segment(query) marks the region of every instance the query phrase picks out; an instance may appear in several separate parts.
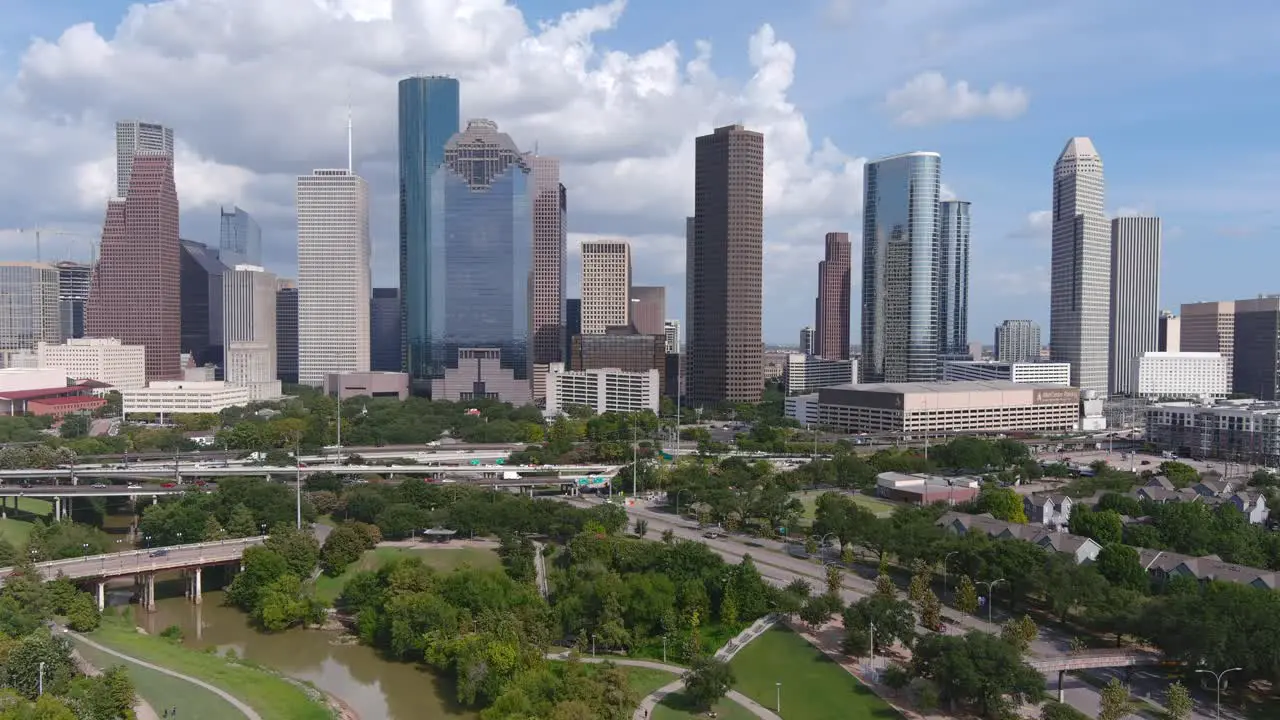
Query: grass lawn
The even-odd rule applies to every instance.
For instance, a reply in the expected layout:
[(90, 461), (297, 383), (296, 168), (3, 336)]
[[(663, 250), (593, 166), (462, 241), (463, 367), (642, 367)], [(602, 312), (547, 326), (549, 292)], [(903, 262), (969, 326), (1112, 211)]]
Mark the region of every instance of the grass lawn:
[(27, 543), (33, 527), (31, 522), (9, 518), (0, 519), (0, 537), (2, 537), (11, 544), (16, 547), (21, 547)]
[(51, 516), (53, 509), (53, 502), (37, 498), (21, 496), (22, 497), (6, 497), (6, 507), (9, 512), (12, 512), (15, 506), (15, 500), (17, 509), (26, 513), (39, 516)]
[[(896, 507), (892, 504), (866, 495), (854, 493), (849, 495), (854, 502), (882, 517), (891, 514)], [(807, 524), (812, 523), (815, 513), (817, 499), (828, 490), (816, 490), (812, 491), (804, 491), (793, 493), (793, 496), (799, 499), (803, 506), (803, 519)]]
[(377, 569), (396, 558), (413, 556), (421, 558), (425, 564), (442, 572), (449, 572), (466, 564), (479, 568), (497, 568), (501, 565), (498, 556), (493, 550), (478, 548), (435, 548), (425, 545), (421, 548), (382, 547), (367, 551), (340, 576), (332, 577), (322, 574), (315, 582), (316, 598), (330, 604), (340, 595), (346, 582), (358, 572)]
[[(677, 693), (667, 696), (655, 706), (651, 716), (653, 720), (690, 720), (696, 718), (707, 718), (706, 712), (694, 712), (683, 694)], [(723, 699), (712, 707), (719, 720), (754, 720), (756, 716), (741, 706), (731, 700)]]
[(636, 693), (638, 698), (643, 698), (658, 689), (678, 679), (679, 675), (651, 668), (620, 666), (627, 676), (630, 688)]
[(737, 681), (734, 688), (766, 707), (773, 708), (776, 700), (776, 683), (781, 682), (782, 715), (789, 720), (868, 720), (872, 718), (900, 719), (899, 714), (846, 671), (801, 637), (790, 630), (774, 627), (747, 645), (731, 662)]
[[(254, 708), (262, 717), (274, 720), (330, 720), (332, 715), (328, 708), (295, 685), (270, 672), (247, 665), (229, 661), (215, 654), (191, 650), (157, 637), (138, 633), (132, 623), (120, 618), (103, 618), (103, 625), (89, 637), (105, 646), (135, 658), (202, 680), (227, 692)], [(217, 717), (234, 718), (234, 713)], [(190, 687), (192, 694), (198, 689)]]
[(86, 660), (103, 671), (115, 665), (122, 665), (126, 668), (139, 696), (146, 701), (158, 712), (162, 712), (167, 708), (178, 708), (182, 718), (189, 720), (222, 720), (239, 717), (240, 713), (229, 703), (215, 694), (186, 681), (168, 676), (132, 663), (126, 662), (81, 643), (76, 643), (76, 647)]

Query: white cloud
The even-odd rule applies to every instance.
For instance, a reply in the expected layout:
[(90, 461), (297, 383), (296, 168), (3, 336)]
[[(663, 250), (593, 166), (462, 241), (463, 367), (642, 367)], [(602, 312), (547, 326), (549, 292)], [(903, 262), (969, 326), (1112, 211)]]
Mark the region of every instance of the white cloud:
[(1009, 239), (1024, 243), (1030, 241), (1033, 246), (1048, 248), (1051, 244), (1052, 236), (1052, 210), (1036, 210), (1027, 213), (1021, 224), (1007, 235)]
[(998, 83), (985, 92), (972, 89), (967, 81), (960, 80), (949, 86), (945, 77), (939, 72), (924, 72), (914, 77), (901, 87), (890, 91), (885, 98), (884, 105), (898, 124), (909, 126), (922, 126), (983, 118), (1010, 120), (1023, 115), (1029, 104), (1029, 97), (1024, 89)]
[(284, 275), (293, 267), (292, 176), (345, 162), (345, 114), (349, 102), (355, 117), (357, 170), (371, 182), (376, 282), (394, 284), (396, 249), (396, 80), (415, 73), (451, 74), (462, 81), (463, 117), (491, 117), (523, 147), (561, 158), (573, 233), (631, 237), (635, 245), (637, 282), (666, 283), (671, 314), (682, 315), (684, 217), (693, 210), (693, 138), (718, 126), (739, 122), (766, 135), (766, 294), (771, 298), (765, 335), (791, 337), (790, 324), (808, 322), (823, 232), (855, 231), (861, 207), (863, 159), (811, 134), (804, 115), (788, 97), (795, 78), (796, 51), (768, 25), (720, 52), (747, 53), (751, 76), (739, 81), (715, 73), (710, 43), (700, 42), (685, 53), (672, 41), (629, 52), (599, 48), (593, 38), (624, 21), (622, 0), (573, 11), (532, 26), (516, 6), (500, 0), (207, 0), (166, 0), (133, 6), (111, 35), (88, 23), (67, 28), (58, 39), (32, 41), (0, 102), (0, 163), (30, 171), (0, 178), (0, 227), (48, 222), (99, 224), (114, 173), (112, 120), (136, 117), (172, 125), (179, 140), (177, 173), (185, 237), (217, 242), (216, 204), (236, 201), (263, 221), (267, 262)]

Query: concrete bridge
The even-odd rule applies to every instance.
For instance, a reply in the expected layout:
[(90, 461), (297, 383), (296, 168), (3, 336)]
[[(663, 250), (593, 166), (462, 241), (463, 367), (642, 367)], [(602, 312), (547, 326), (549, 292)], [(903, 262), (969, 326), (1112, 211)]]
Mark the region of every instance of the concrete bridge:
[(1027, 660), (1028, 664), (1047, 675), (1054, 671), (1058, 671), (1058, 684), (1059, 702), (1064, 702), (1064, 684), (1065, 672), (1082, 670), (1115, 667), (1123, 667), (1127, 668), (1159, 664), (1163, 660), (1159, 654), (1140, 650), (1127, 651), (1116, 649), (1105, 649), (1088, 651), (1072, 654)]
[[(74, 580), (97, 579), (96, 597), (99, 610), (105, 608), (105, 583), (109, 578), (136, 576), (143, 585), (143, 606), (149, 611), (155, 610), (155, 575), (160, 572), (178, 570), (189, 571), (190, 593), (193, 602), (200, 603), (202, 598), (202, 571), (204, 567), (241, 562), (245, 549), (265, 543), (266, 535), (243, 538), (89, 556), (37, 563), (35, 567), (45, 581), (63, 577)], [(0, 586), (16, 569), (12, 567), (0, 568)]]

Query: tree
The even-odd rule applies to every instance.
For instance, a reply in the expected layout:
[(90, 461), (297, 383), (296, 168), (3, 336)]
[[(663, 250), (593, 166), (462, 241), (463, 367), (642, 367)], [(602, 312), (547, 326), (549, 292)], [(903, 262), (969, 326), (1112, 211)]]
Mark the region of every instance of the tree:
[(935, 681), (942, 699), (954, 703), (962, 703), (974, 706), (982, 716), (990, 718), (1000, 717), (1017, 705), (1026, 702), (1038, 702), (1044, 695), (1044, 676), (1026, 663), (1015, 648), (995, 635), (971, 630), (965, 636), (927, 635), (918, 642), (913, 650), (912, 669), (914, 674)]
[(366, 541), (364, 535), (354, 528), (348, 522), (330, 531), (320, 551), (320, 564), (326, 575), (337, 578), (352, 563), (359, 560), (365, 550)]
[(845, 630), (852, 628), (869, 631), (874, 624), (874, 642), (877, 650), (884, 650), (899, 642), (909, 646), (914, 638), (915, 618), (911, 604), (904, 600), (899, 600), (876, 593), (851, 604), (845, 611), (843, 617)]
[(979, 606), (979, 597), (975, 584), (968, 575), (962, 575), (957, 585), (955, 593), (955, 601), (957, 608), (963, 612), (970, 614), (977, 613)]
[(833, 564), (828, 564), (825, 571), (826, 581), (826, 594), (831, 597), (835, 598), (839, 598), (840, 590), (843, 586), (844, 574), (840, 566)]
[(637, 519), (634, 524), (634, 531), (637, 536), (642, 538), (647, 534), (648, 528), (648, 521), (644, 519)]
[(911, 564), (912, 575), (908, 590), (908, 596), (910, 600), (918, 605), (922, 602), (926, 594), (931, 591), (932, 569), (922, 558), (918, 558)]
[(1035, 623), (1029, 616), (1025, 614), (1017, 618), (1011, 619), (1002, 625), (1000, 637), (1014, 647), (1021, 653), (1025, 654), (1031, 644), (1038, 636), (1039, 631)]
[(827, 622), (831, 617), (833, 610), (832, 597), (828, 596), (814, 596), (807, 599), (802, 606), (799, 612), (799, 618), (811, 628), (815, 628)]
[(1165, 709), (1165, 720), (1187, 720), (1190, 716), (1193, 709), (1193, 701), (1187, 688), (1180, 681), (1175, 681), (1167, 689), (1164, 705)]
[(46, 693), (61, 694), (74, 676), (74, 665), (71, 659), (69, 642), (65, 638), (52, 636), (47, 630), (39, 630), (22, 638), (10, 651), (5, 665), (7, 678), (6, 684), (28, 698), (36, 698), (40, 689), (40, 664), (44, 665), (43, 688)]
[(931, 589), (925, 591), (918, 604), (920, 624), (925, 627), (936, 632), (941, 630), (943, 626), (942, 617), (942, 605), (937, 596)]
[(1129, 687), (1118, 678), (1113, 677), (1102, 690), (1100, 694), (1100, 708), (1098, 720), (1119, 720), (1132, 713), (1135, 707), (1135, 703), (1130, 694)]
[(1040, 720), (1092, 720), (1089, 716), (1067, 704), (1055, 701), (1047, 701), (1041, 707)]
[(1069, 529), (1071, 533), (1091, 538), (1103, 545), (1121, 542), (1123, 538), (1124, 524), (1120, 514), (1113, 510), (1094, 511), (1082, 504), (1080, 508), (1073, 508), (1069, 522)]
[(243, 504), (237, 504), (232, 508), (224, 528), (228, 536), (234, 538), (251, 537), (259, 534), (259, 528), (251, 510)]
[(1114, 586), (1127, 588), (1143, 593), (1149, 588), (1150, 582), (1146, 572), (1141, 563), (1137, 552), (1134, 548), (1118, 543), (1113, 543), (1103, 547), (1096, 558), (1094, 566), (1101, 575)]
[(711, 657), (700, 657), (693, 660), (688, 671), (683, 676), (685, 687), (684, 695), (699, 710), (707, 710), (724, 697), (737, 679), (728, 663)]
[(995, 488), (984, 490), (977, 500), (977, 504), (982, 512), (989, 513), (996, 518), (1008, 522), (1026, 524), (1028, 520), (1025, 511), (1022, 497), (1011, 488)]
[(88, 436), (90, 428), (90, 419), (88, 415), (82, 414), (74, 414), (65, 417), (59, 429), (60, 436), (65, 439), (82, 438)]
[(71, 629), (77, 632), (90, 632), (97, 629), (100, 623), (100, 614), (95, 601), (88, 593), (78, 592), (69, 604), (66, 610), (68, 625)]

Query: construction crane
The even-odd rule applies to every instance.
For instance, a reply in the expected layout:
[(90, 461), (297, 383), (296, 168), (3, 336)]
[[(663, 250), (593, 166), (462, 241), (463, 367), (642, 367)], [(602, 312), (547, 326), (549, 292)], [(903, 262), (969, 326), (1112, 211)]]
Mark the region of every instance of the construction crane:
[(86, 239), (90, 240), (91, 250), (91, 262), (96, 262), (97, 246), (93, 235), (86, 233), (49, 228), (14, 228), (10, 229), (0, 229), (0, 233), (31, 234), (35, 236), (36, 262), (42, 262), (41, 247), (41, 236), (59, 236)]

